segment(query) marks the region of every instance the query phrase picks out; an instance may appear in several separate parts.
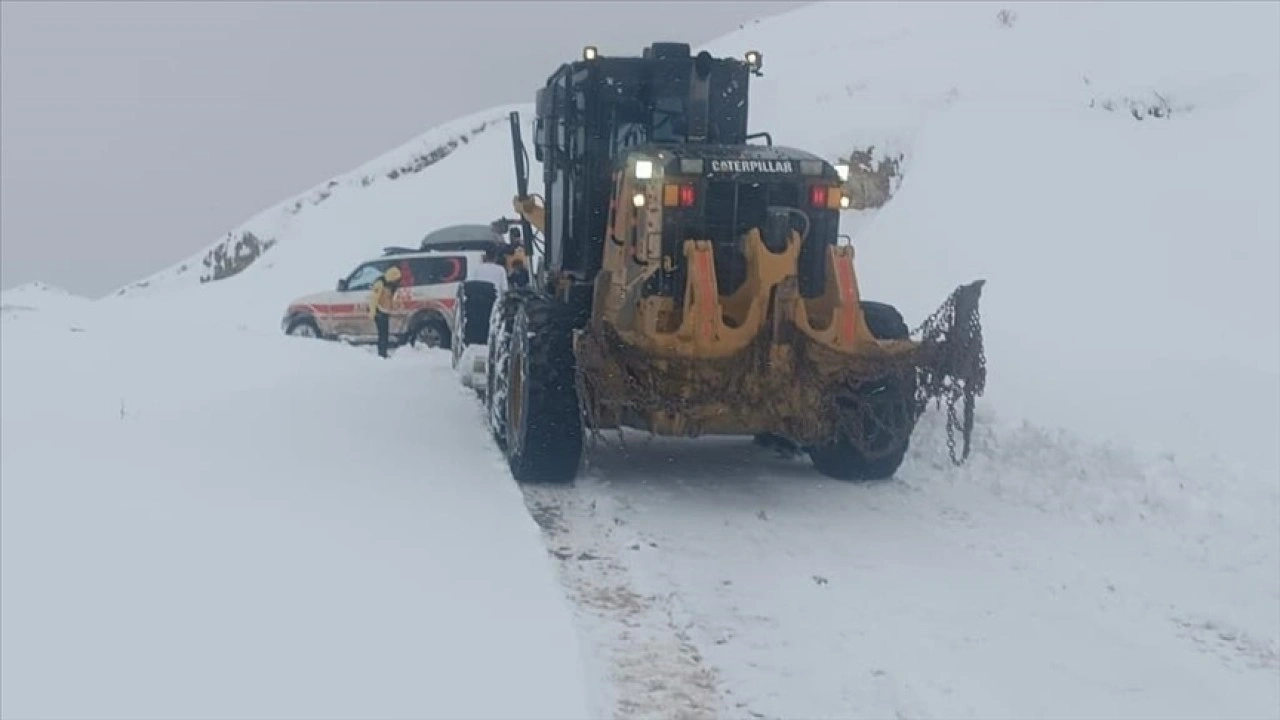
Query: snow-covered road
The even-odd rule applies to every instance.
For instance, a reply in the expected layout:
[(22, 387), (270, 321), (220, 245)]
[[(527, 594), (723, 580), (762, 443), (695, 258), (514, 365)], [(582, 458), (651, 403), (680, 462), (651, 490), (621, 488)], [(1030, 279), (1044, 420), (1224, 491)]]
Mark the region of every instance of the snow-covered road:
[(575, 486), (516, 490), (484, 428), (481, 403), (457, 382), (443, 351), (403, 351), (387, 363), (360, 349), (216, 328), (147, 336), (149, 316), (100, 308), (5, 318), (3, 431), (4, 713), (155, 716), (365, 715), (699, 717), (1275, 717), (1280, 706), (1280, 543), (1275, 495), (1255, 478), (1238, 483), (1226, 471), (1071, 443), (1071, 438), (981, 415), (973, 457), (962, 469), (948, 465), (942, 426), (929, 415), (898, 478), (877, 484), (838, 483), (743, 439), (654, 440), (605, 434)]
[(6, 718), (394, 718), (593, 717), (573, 624), (532, 521), (481, 425), (462, 420), (473, 408), (448, 375), (448, 353), (399, 353), (390, 361), (342, 345), (181, 324), (182, 307), (152, 304), (157, 317), (167, 308), (170, 321), (86, 303), (60, 312), (5, 310), (0, 357), (3, 390), (0, 468), (0, 715)]
[[(1132, 521), (1034, 506), (1015, 494), (995, 495), (977, 478), (969, 485), (916, 454), (894, 482), (853, 486), (816, 475), (803, 460), (784, 460), (744, 439), (654, 440), (632, 434), (626, 450), (616, 443), (592, 453), (593, 467), (571, 488), (526, 487), (525, 496), (594, 642), (611, 654), (619, 716), (788, 717), (1275, 717), (1280, 699), (1275, 536), (1238, 539), (1223, 522), (1214, 534), (1191, 536), (1168, 525), (1174, 516), (1152, 505), (1135, 511)], [(1052, 481), (1052, 467), (1042, 477), (1004, 478), (1004, 483)], [(925, 443), (938, 441), (935, 424), (920, 429)]]

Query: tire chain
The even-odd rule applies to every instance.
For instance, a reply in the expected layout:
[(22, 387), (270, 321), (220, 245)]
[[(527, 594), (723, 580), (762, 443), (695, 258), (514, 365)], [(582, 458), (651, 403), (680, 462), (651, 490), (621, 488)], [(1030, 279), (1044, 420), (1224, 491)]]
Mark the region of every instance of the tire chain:
[(515, 313), (525, 293), (523, 290), (513, 289), (496, 297), (490, 313), (490, 333), (488, 341), (488, 350), (487, 375), (492, 375), (494, 381), (491, 387), (486, 377), (486, 416), (491, 433), (505, 444), (506, 438), (506, 419), (504, 414), (500, 422), (497, 413), (503, 412), (506, 401), (506, 370), (509, 354), (508, 342), (511, 329), (509, 324), (513, 322)]
[[(922, 345), (924, 361), (917, 366), (918, 381), (915, 412), (917, 416), (925, 410), (931, 398), (939, 408), (945, 398), (947, 409), (947, 445), (953, 464), (959, 465), (970, 455), (975, 399), (984, 393), (986, 381), (986, 361), (979, 308), (980, 295), (986, 281), (978, 280), (955, 290), (945, 303), (919, 326), (912, 334), (918, 336)], [(957, 459), (955, 434), (959, 428), (964, 443), (961, 455)]]

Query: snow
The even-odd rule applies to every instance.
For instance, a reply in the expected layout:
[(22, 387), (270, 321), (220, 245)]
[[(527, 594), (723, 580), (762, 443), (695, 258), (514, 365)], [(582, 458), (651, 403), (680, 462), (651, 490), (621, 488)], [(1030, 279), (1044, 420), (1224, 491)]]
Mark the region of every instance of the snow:
[[(699, 444), (633, 441), (633, 451), (600, 450), (596, 469), (571, 490), (533, 490), (535, 516), (552, 517), (547, 538), (562, 560), (567, 586), (590, 613), (587, 627), (615, 653), (619, 687), (650, 704), (622, 713), (627, 717), (651, 717), (679, 704), (704, 717), (1269, 717), (1277, 707), (1274, 587), (1257, 583), (1274, 570), (1274, 544), (1250, 554), (1218, 551), (1212, 538), (1185, 538), (1144, 526), (1075, 519), (989, 494), (981, 482), (938, 486), (937, 469), (915, 457), (892, 484), (853, 486), (816, 478), (805, 463), (780, 460), (741, 441), (712, 439)], [(665, 682), (662, 692), (648, 690), (655, 674)]]
[(31, 282), (0, 292), (0, 312), (5, 318), (32, 312), (73, 312), (82, 308), (90, 300), (56, 286), (39, 282)]
[(189, 328), (95, 308), (68, 324), (60, 315), (4, 318), (1, 354), (3, 454), (0, 458), (0, 602), (3, 717), (406, 717), (590, 717), (575, 632), (516, 489), (479, 426), (480, 410), (452, 378), (446, 355), (399, 354), (388, 362), (361, 351), (260, 333)]
[[(958, 284), (985, 277), (983, 310), (990, 370), (988, 404), (1015, 424), (1025, 420), (1066, 429), (1095, 441), (1125, 441), (1150, 452), (1209, 453), (1273, 493), (1280, 478), (1280, 241), (1280, 135), (1280, 10), (1273, 4), (1092, 4), (834, 3), (808, 7), (746, 29), (709, 45), (711, 52), (739, 54), (744, 47), (763, 51), (765, 77), (753, 80), (752, 128), (770, 130), (776, 143), (798, 145), (834, 157), (874, 145), (879, 156), (905, 154), (899, 195), (882, 210), (846, 214), (844, 230), (854, 235), (860, 284), (866, 296), (897, 304), (913, 323), (923, 319)], [(1177, 109), (1170, 118), (1136, 120), (1125, 112), (1100, 109), (1105, 100), (1151, 100), (1158, 93)], [(786, 39), (803, 35), (809, 46), (804, 53), (790, 51)], [(811, 100), (820, 115), (794, 112), (796, 103)], [(1013, 10), (1012, 27), (996, 19), (1002, 8)]]
[[(527, 132), (530, 104), (497, 107), (434, 130), (297, 198), (266, 210), (240, 228), (275, 243), (242, 273), (201, 284), (197, 257), (97, 302), (32, 287), (3, 294), (1, 669), (3, 716), (241, 716), (1262, 717), (1280, 716), (1280, 198), (1280, 8), (1274, 4), (924, 4), (829, 3), (763, 21), (708, 45), (717, 54), (763, 51), (765, 77), (753, 80), (752, 129), (834, 159), (859, 149), (902, 159), (900, 185), (883, 209), (845, 213), (863, 292), (921, 322), (957, 284), (984, 277), (983, 318), (989, 376), (968, 464), (951, 467), (941, 413), (927, 414), (894, 481), (860, 486), (835, 482), (738, 438), (651, 441), (630, 433), (626, 447), (595, 447), (576, 487), (516, 489), (485, 430), (482, 410), (439, 352), (403, 352), (384, 363), (363, 350), (280, 336), (279, 318), (291, 298), (319, 290), (384, 246), (414, 244), (433, 227), (511, 216), (512, 172), (506, 113), (519, 109)], [(456, 150), (421, 172), (387, 175), (463, 135)]]

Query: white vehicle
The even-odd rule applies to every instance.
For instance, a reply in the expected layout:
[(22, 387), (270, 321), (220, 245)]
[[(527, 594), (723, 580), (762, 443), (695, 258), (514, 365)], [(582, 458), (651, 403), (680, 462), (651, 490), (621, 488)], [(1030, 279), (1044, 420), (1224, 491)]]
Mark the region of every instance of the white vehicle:
[(398, 266), (402, 275), (401, 286), (394, 295), (390, 326), (393, 345), (422, 342), (429, 347), (450, 348), (455, 331), (454, 306), (461, 285), (475, 277), (483, 262), (484, 253), (478, 250), (426, 251), (388, 247), (382, 257), (361, 263), (337, 282), (336, 289), (301, 297), (289, 304), (282, 320), (282, 329), (286, 334), (345, 341), (355, 344), (376, 343), (377, 335), (369, 304), (372, 285), (389, 267)]
[(481, 395), (485, 393), (487, 384), (488, 334), (491, 313), (498, 297), (507, 289), (506, 273), (501, 265), (487, 263), (479, 268), (472, 279), (458, 285), (453, 311), (452, 326), (458, 329), (456, 337), (451, 347), (453, 368), (458, 374), (462, 385), (471, 388)]

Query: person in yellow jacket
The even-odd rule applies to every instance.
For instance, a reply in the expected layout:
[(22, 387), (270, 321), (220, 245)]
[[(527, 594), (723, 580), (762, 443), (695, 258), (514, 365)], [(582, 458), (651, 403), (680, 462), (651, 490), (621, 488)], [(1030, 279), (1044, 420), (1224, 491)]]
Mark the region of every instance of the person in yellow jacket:
[(377, 347), (379, 356), (385, 358), (389, 357), (389, 322), (394, 296), (399, 287), (401, 272), (397, 267), (392, 266), (373, 284), (369, 304), (369, 314), (374, 320), (378, 336)]

